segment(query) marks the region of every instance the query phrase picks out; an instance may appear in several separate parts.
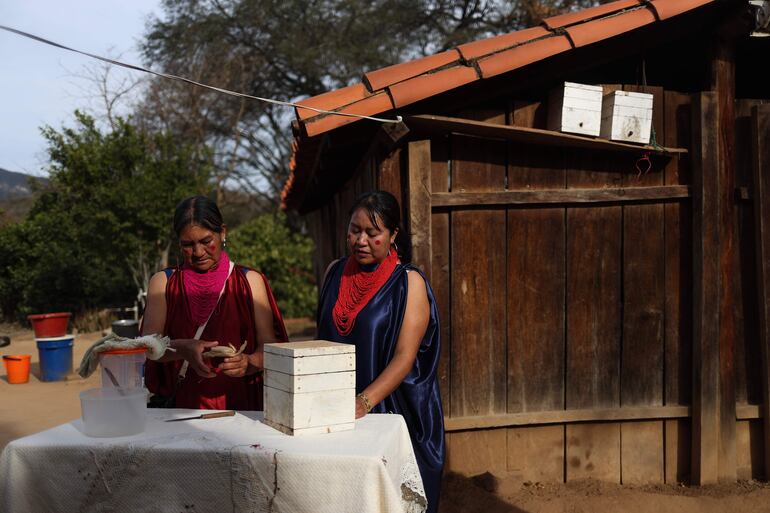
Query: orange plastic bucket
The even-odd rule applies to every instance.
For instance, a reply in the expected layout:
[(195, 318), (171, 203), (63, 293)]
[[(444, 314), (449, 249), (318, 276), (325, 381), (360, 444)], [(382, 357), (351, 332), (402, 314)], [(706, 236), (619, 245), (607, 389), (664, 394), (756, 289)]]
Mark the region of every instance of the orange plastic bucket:
[(18, 384), (27, 383), (29, 380), (31, 355), (4, 355), (3, 360), (7, 373), (7, 379), (9, 384)]

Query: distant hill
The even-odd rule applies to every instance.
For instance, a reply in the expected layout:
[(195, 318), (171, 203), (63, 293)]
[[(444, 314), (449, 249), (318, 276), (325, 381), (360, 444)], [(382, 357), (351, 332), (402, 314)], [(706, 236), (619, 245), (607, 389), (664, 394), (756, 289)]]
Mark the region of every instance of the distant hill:
[[(10, 171), (0, 168), (0, 201), (28, 196), (32, 194), (29, 184), (29, 179), (31, 176), (26, 174)], [(45, 182), (47, 179), (39, 179)]]
[[(0, 226), (10, 222), (16, 222), (22, 220), (29, 211), (33, 203), (34, 199), (29, 183), (29, 179), (32, 175), (10, 171), (0, 168)], [(47, 179), (34, 177), (46, 184)]]

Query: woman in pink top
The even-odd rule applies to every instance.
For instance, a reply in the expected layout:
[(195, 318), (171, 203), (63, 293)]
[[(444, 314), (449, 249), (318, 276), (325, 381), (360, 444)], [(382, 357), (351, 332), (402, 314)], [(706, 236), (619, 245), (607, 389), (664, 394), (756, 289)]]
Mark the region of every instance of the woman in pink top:
[[(178, 236), (183, 259), (183, 265), (156, 273), (150, 281), (147, 306), (142, 327), (142, 334), (158, 333), (170, 336), (175, 352), (168, 351), (160, 362), (147, 362), (144, 381), (160, 405), (180, 408), (262, 410), (262, 392), (261, 379), (264, 343), (287, 340), (283, 321), (266, 278), (261, 273), (231, 263), (225, 250), (227, 230), (216, 203), (203, 196), (187, 198), (178, 205), (174, 218), (174, 228)], [(201, 355), (216, 345), (232, 346), (238, 349), (245, 344), (242, 353), (218, 362), (206, 361)], [(188, 362), (189, 371), (180, 374), (184, 361)]]

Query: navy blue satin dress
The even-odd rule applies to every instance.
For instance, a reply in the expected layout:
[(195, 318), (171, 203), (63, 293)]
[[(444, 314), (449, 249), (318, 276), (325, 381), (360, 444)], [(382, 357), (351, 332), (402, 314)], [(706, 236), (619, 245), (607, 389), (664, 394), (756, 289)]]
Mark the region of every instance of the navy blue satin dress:
[[(390, 395), (372, 409), (373, 413), (395, 413), (403, 416), (407, 424), (428, 500), (428, 512), (437, 512), (441, 477), (445, 456), (443, 415), (437, 379), (440, 350), (440, 334), (438, 312), (432, 289), (426, 279), (426, 287), (430, 308), (430, 320), (417, 354), (415, 364), (400, 386)], [(356, 392), (359, 393), (378, 377), (393, 357), (405, 312), (408, 286), (407, 271), (422, 272), (409, 264), (398, 264), (390, 278), (358, 315), (351, 333), (347, 336), (340, 335), (334, 323), (332, 313), (338, 294), (346, 259), (342, 258), (330, 269), (322, 290), (318, 310), (318, 334), (321, 339), (356, 345)]]

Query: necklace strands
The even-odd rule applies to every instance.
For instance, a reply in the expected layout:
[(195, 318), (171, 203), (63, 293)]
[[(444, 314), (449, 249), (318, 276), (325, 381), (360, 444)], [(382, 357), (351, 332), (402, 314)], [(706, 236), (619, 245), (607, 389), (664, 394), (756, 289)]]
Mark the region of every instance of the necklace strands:
[(354, 257), (349, 257), (346, 262), (340, 283), (339, 292), (332, 313), (333, 320), (338, 333), (343, 336), (349, 335), (353, 328), (357, 316), (388, 280), (394, 271), (398, 261), (396, 252), (392, 248), (385, 259), (373, 272), (364, 272)]

